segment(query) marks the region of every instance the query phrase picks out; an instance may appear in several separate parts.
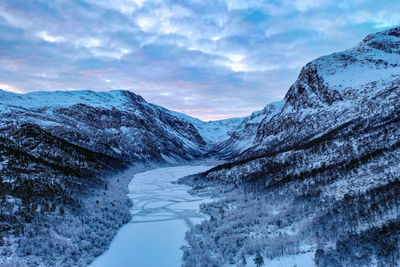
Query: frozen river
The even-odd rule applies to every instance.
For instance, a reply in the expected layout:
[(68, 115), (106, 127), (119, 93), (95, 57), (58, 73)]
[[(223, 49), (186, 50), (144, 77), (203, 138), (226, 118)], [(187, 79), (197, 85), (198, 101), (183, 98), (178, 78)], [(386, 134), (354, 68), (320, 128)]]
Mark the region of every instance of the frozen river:
[(180, 166), (176, 167), (159, 168), (134, 175), (129, 185), (129, 197), (134, 202), (131, 211), (133, 217), (131, 222), (122, 227), (106, 252), (95, 260), (90, 266), (95, 267), (159, 267), (180, 266), (182, 255), (181, 246), (186, 244), (184, 237), (187, 230), (193, 225), (204, 219), (203, 215), (198, 212), (199, 204), (206, 200), (186, 193), (189, 187), (183, 185), (171, 183), (184, 176), (201, 172), (211, 168), (210, 166)]

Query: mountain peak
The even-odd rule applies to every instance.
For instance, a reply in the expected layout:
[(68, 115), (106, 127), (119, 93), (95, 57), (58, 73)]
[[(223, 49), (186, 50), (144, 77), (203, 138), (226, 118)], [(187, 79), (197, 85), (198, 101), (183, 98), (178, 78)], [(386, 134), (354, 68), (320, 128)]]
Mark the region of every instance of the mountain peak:
[(382, 88), (386, 88), (390, 82), (400, 78), (400, 27), (387, 30), (366, 36), (359, 45), (354, 48), (321, 57), (309, 63), (303, 67), (296, 82), (291, 86), (285, 97), (286, 103), (296, 110), (307, 108), (318, 108), (332, 105), (338, 101), (359, 99), (365, 96), (371, 97), (379, 92)]
[(376, 34), (371, 34), (364, 38), (360, 45), (361, 47), (365, 45), (371, 48), (383, 51), (387, 53), (394, 54), (400, 54), (400, 27), (396, 27), (388, 30), (383, 31), (375, 33)]

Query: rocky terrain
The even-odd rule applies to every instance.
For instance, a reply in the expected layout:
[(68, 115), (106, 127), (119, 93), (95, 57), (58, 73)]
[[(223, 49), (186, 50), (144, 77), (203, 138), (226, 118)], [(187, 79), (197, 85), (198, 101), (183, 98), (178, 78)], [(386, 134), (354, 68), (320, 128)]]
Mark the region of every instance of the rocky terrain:
[(399, 204), (400, 138), (400, 27), (389, 30), (367, 36), (359, 45), (351, 49), (319, 58), (307, 64), (301, 71), (297, 80), (289, 89), (285, 97), (282, 109), (272, 116), (265, 116), (258, 126), (254, 144), (229, 163), (221, 165), (203, 174), (186, 178), (182, 182), (191, 184), (197, 193), (209, 190), (221, 199), (203, 207), (203, 211), (210, 215), (211, 219), (194, 228), (187, 236), (190, 245), (185, 252), (186, 265), (219, 266), (228, 263), (242, 265), (256, 257), (262, 257), (265, 261), (288, 256), (311, 255), (318, 266), (399, 266), (400, 209)]

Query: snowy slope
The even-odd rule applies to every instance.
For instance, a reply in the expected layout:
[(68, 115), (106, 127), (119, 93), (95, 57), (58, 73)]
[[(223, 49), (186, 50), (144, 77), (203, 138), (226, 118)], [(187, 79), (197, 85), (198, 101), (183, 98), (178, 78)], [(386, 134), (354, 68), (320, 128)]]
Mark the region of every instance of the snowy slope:
[[(344, 123), (360, 116), (367, 116), (379, 111), (379, 108), (390, 107), (398, 97), (397, 93), (400, 76), (400, 68), (399, 27), (389, 30), (369, 35), (357, 46), (348, 50), (321, 57), (309, 63), (302, 69), (298, 79), (289, 89), (284, 99), (285, 103), (281, 112), (271, 120), (262, 122), (259, 127), (256, 139), (257, 146), (248, 154), (257, 154), (258, 147), (263, 150), (282, 145), (290, 145), (306, 140), (317, 133), (321, 135)], [(367, 102), (379, 106), (374, 110), (367, 106)]]
[(233, 118), (215, 121), (209, 121), (205, 122), (196, 118), (191, 117), (185, 114), (179, 112), (166, 110), (172, 115), (178, 117), (178, 118), (191, 123), (199, 132), (203, 139), (211, 146), (219, 143), (229, 139), (234, 130), (239, 126), (246, 117), (237, 118)]
[[(0, 100), (3, 105), (10, 106), (23, 107), (29, 109), (36, 109), (48, 107), (67, 107), (79, 104), (84, 104), (96, 107), (102, 107), (107, 108), (120, 106), (122, 107), (130, 101), (126, 94), (121, 90), (115, 90), (107, 92), (96, 92), (88, 90), (74, 91), (68, 91), (36, 92), (24, 94), (18, 94), (0, 90)], [(145, 102), (140, 96), (131, 94), (130, 97), (134, 97), (136, 101)]]
[(244, 118), (233, 118), (229, 119), (215, 121), (201, 122), (200, 123), (192, 122), (192, 123), (198, 130), (200, 134), (207, 143), (214, 145), (226, 140), (229, 139), (234, 130), (240, 125)]
[(269, 104), (262, 110), (254, 112), (249, 116), (242, 119), (238, 125), (231, 131), (228, 139), (215, 145), (213, 149), (208, 154), (215, 157), (230, 158), (235, 157), (247, 149), (253, 146), (257, 133), (258, 127), (262, 121), (267, 121), (271, 120), (274, 116), (280, 112), (283, 106), (284, 102), (274, 102)]
[(289, 105), (295, 109), (299, 109), (325, 107), (334, 103), (347, 102), (350, 106), (352, 101), (358, 101), (365, 98), (372, 98), (384, 90), (400, 78), (400, 48), (398, 44), (399, 35), (398, 28), (397, 28), (369, 35), (357, 46), (348, 50), (321, 57), (307, 64), (301, 72), (299, 78), (289, 90), (285, 98)]
[[(184, 180), (201, 192), (207, 188), (221, 199), (202, 208), (212, 219), (193, 229), (188, 236), (190, 247), (186, 252), (187, 267), (200, 258), (213, 265), (241, 264), (259, 253), (268, 265), (271, 261), (277, 263), (278, 259), (298, 258), (302, 255), (312, 255), (317, 266), (399, 266), (400, 209), (400, 27), (389, 30), (369, 35), (357, 47), (316, 59), (303, 67), (296, 82), (290, 87), (278, 112), (262, 121), (258, 126), (254, 144), (233, 161), (219, 166), (205, 173)], [(207, 244), (206, 250), (201, 244)]]

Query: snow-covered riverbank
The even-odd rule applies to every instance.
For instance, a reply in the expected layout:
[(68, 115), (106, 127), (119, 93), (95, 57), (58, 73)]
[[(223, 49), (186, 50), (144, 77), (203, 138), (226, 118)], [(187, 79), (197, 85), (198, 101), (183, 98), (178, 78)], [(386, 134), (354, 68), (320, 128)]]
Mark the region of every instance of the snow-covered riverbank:
[(174, 167), (160, 168), (136, 174), (129, 185), (129, 196), (133, 202), (131, 210), (133, 217), (131, 222), (122, 227), (106, 252), (95, 260), (90, 266), (94, 267), (111, 266), (134, 266), (146, 267), (159, 266), (180, 266), (182, 258), (181, 246), (186, 244), (184, 237), (186, 232), (193, 225), (205, 218), (198, 212), (199, 204), (206, 199), (190, 195), (187, 191), (189, 187), (181, 184), (171, 183), (182, 177), (201, 172), (211, 168), (211, 166), (180, 166)]

